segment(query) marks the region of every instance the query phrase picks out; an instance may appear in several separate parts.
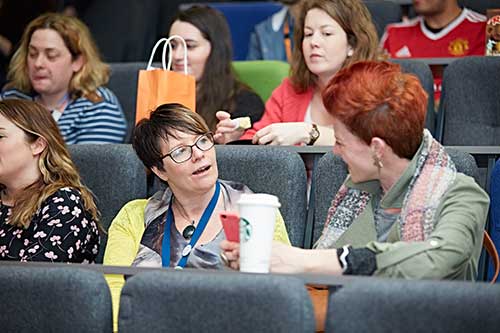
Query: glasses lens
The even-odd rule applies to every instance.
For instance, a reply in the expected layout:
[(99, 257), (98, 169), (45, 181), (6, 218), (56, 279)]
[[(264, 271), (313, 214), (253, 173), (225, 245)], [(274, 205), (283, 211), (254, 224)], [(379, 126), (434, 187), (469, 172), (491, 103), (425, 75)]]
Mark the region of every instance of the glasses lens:
[(175, 162), (180, 163), (181, 163), (187, 160), (191, 157), (191, 147), (187, 146), (182, 146), (184, 147), (180, 147), (171, 152), (170, 155)]
[(206, 134), (198, 139), (196, 146), (200, 149), (204, 151), (208, 150), (213, 147), (214, 143), (213, 138), (211, 134)]

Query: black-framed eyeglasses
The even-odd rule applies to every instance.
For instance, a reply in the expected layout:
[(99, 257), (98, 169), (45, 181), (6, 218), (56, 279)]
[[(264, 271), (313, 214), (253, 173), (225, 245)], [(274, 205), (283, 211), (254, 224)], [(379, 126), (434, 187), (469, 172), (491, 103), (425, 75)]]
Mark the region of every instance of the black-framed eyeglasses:
[(159, 158), (162, 160), (168, 156), (176, 163), (182, 163), (188, 160), (192, 157), (192, 151), (194, 146), (195, 146), (202, 151), (207, 151), (213, 147), (215, 143), (214, 144), (213, 133), (209, 132), (199, 137), (192, 145), (186, 145), (180, 146), (174, 149), (168, 153)]

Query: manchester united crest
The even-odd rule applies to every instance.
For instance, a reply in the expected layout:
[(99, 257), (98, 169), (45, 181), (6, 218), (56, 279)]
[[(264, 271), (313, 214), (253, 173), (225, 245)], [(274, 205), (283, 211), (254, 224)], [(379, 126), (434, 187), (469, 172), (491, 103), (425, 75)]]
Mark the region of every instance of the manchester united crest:
[(466, 55), (469, 49), (469, 44), (468, 40), (460, 38), (459, 38), (450, 42), (448, 49), (449, 53), (454, 56), (462, 56)]

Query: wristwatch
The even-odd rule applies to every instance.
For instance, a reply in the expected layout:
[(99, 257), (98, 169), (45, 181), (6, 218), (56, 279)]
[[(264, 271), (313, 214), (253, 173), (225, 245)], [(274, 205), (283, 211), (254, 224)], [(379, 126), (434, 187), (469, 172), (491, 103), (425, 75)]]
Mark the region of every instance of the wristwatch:
[(310, 140), (307, 145), (314, 145), (314, 144), (318, 139), (320, 135), (320, 133), (316, 124), (312, 124), (312, 128), (309, 134), (310, 138)]

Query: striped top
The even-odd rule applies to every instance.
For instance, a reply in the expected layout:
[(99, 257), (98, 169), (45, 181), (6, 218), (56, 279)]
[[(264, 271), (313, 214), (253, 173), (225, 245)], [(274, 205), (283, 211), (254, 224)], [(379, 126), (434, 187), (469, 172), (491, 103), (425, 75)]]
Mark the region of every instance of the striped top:
[[(104, 100), (94, 103), (83, 97), (71, 101), (65, 108), (57, 123), (61, 133), (64, 139), (67, 144), (92, 144), (123, 143), (127, 130), (127, 126), (124, 114), (117, 98), (108, 88), (102, 87), (98, 87), (97, 92)], [(10, 89), (0, 93), (0, 99), (18, 99), (35, 100), (36, 95), (27, 94), (15, 89)]]

